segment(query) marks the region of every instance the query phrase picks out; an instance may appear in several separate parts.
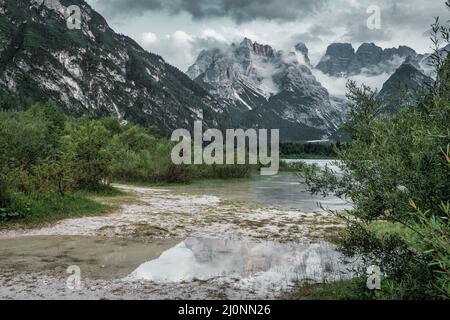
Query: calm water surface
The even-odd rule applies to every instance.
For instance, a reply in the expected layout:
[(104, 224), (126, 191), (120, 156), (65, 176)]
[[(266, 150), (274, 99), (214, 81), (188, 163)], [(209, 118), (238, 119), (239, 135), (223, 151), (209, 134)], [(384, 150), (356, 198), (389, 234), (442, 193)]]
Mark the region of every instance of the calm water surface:
[[(320, 211), (318, 204), (322, 205), (326, 208), (333, 210), (342, 210), (351, 208), (351, 204), (347, 201), (338, 198), (331, 195), (324, 198), (319, 195), (311, 195), (303, 179), (295, 173), (289, 172), (281, 172), (275, 176), (255, 176), (249, 179), (217, 180), (209, 180), (201, 181), (191, 185), (176, 187), (182, 192), (213, 195), (227, 200), (245, 202), (262, 207), (275, 208), (286, 210), (295, 210), (306, 212)], [(316, 164), (320, 167), (328, 166), (337, 171), (337, 167), (334, 166), (334, 161), (324, 160), (301, 160), (308, 164)], [(300, 160), (289, 160), (293, 162)]]

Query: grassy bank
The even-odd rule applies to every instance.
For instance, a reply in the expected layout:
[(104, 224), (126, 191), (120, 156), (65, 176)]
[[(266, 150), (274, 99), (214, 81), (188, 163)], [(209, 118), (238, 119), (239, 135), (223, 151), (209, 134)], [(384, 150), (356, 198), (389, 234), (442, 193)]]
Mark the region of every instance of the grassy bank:
[(359, 279), (354, 279), (352, 280), (345, 280), (332, 283), (318, 284), (300, 284), (295, 287), (285, 298), (291, 300), (359, 300), (363, 298), (357, 294), (361, 291), (361, 287), (362, 281)]
[(6, 229), (22, 227), (28, 228), (44, 226), (53, 223), (69, 218), (100, 215), (109, 213), (118, 207), (117, 203), (120, 198), (128, 194), (113, 188), (108, 188), (104, 187), (95, 191), (82, 191), (64, 195), (53, 193), (43, 193), (27, 195), (18, 193), (14, 195), (14, 199), (10, 209), (8, 207), (8, 214), (17, 216), (13, 219), (0, 219), (0, 229)]

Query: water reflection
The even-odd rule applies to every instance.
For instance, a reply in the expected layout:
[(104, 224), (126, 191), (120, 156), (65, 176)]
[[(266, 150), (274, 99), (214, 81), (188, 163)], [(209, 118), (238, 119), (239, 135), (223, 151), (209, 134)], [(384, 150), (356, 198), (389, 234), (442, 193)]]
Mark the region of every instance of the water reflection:
[(125, 280), (147, 280), (159, 283), (168, 283), (198, 280), (213, 280), (221, 282), (228, 282), (240, 288), (256, 290), (269, 290), (286, 288), (295, 281), (304, 280), (316, 282), (335, 281), (349, 276), (346, 265), (341, 262), (340, 255), (332, 244), (283, 244), (268, 242), (261, 243), (199, 238), (188, 238), (176, 246), (166, 251), (157, 259), (144, 263), (128, 276)]

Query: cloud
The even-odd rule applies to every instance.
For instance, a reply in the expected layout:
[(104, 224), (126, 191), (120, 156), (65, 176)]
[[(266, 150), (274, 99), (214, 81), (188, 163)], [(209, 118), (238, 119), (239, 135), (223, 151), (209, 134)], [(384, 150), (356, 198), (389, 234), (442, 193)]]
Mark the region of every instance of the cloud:
[[(335, 8), (336, 15), (335, 19), (331, 18), (328, 23), (345, 26), (346, 31), (342, 38), (354, 43), (367, 42), (383, 42), (396, 41), (402, 38), (406, 35), (409, 40), (420, 42), (423, 37), (423, 33), (433, 21), (434, 16), (446, 16), (444, 1), (400, 0), (393, 1), (389, 0), (358, 0), (352, 7), (346, 6), (350, 0), (337, 0), (340, 4), (340, 9)], [(370, 7), (379, 8), (380, 12), (381, 24), (380, 29), (369, 29), (367, 26), (367, 19), (374, 14), (366, 11)], [(341, 20), (340, 24), (336, 19)]]
[(386, 73), (381, 74), (376, 76), (370, 76), (362, 74), (349, 77), (350, 78), (338, 78), (327, 75), (316, 69), (313, 69), (312, 71), (317, 80), (327, 89), (332, 96), (344, 97), (348, 90), (347, 90), (346, 86), (349, 80), (353, 80), (359, 85), (363, 84), (367, 85), (373, 89), (381, 90), (385, 82), (389, 79), (390, 75)]
[[(429, 34), (426, 33), (435, 16), (441, 15), (442, 20), (447, 20), (448, 12), (444, 8), (444, 0), (431, 1), (413, 0), (225, 0), (86, 0), (96, 9), (105, 16), (115, 29), (134, 38), (148, 50), (160, 54), (169, 62), (184, 70), (193, 63), (201, 50), (241, 41), (245, 36), (260, 43), (268, 44), (279, 50), (290, 51), (299, 42), (304, 42), (310, 50), (311, 61), (314, 65), (321, 59), (328, 45), (334, 42), (351, 42), (356, 49), (363, 42), (374, 42), (383, 48), (406, 45), (421, 53), (430, 52)], [(381, 29), (370, 30), (367, 26), (367, 21), (371, 14), (367, 12), (367, 7), (377, 5), (381, 10)], [(182, 30), (185, 34), (175, 33)]]
[(154, 45), (158, 43), (159, 39), (158, 38), (154, 33), (148, 32), (147, 33), (143, 33), (142, 38), (142, 42), (143, 46), (148, 47), (154, 46)]
[(229, 42), (223, 35), (212, 29), (206, 29), (199, 35), (194, 35), (182, 30), (178, 30), (171, 34), (167, 34), (162, 37), (158, 37), (154, 34), (150, 32), (143, 33), (141, 43), (144, 48), (148, 50), (159, 54), (164, 57), (166, 61), (178, 67), (184, 71), (195, 61), (201, 50), (212, 48), (225, 48)]
[(270, 0), (172, 0), (92, 0), (96, 5), (104, 8), (108, 13), (117, 15), (130, 14), (141, 14), (146, 11), (163, 11), (173, 15), (179, 13), (186, 12), (190, 14), (194, 20), (198, 20), (222, 17), (229, 17), (238, 23), (242, 23), (258, 19), (291, 21), (307, 15), (315, 11), (324, 5), (329, 0), (278, 0), (276, 1)]

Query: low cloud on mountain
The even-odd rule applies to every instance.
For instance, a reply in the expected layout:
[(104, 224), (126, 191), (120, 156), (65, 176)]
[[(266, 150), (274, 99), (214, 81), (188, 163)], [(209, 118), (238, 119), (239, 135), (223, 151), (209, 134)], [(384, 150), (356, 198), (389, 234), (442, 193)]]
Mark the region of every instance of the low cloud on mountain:
[(345, 95), (348, 91), (346, 87), (349, 80), (353, 80), (359, 85), (365, 84), (375, 90), (376, 88), (379, 92), (382, 89), (383, 85), (389, 78), (391, 74), (385, 73), (378, 75), (372, 75), (360, 74), (348, 77), (343, 77), (339, 78), (330, 76), (324, 73), (317, 69), (313, 69), (312, 71), (317, 80), (327, 89), (332, 96), (345, 97)]

